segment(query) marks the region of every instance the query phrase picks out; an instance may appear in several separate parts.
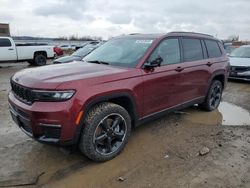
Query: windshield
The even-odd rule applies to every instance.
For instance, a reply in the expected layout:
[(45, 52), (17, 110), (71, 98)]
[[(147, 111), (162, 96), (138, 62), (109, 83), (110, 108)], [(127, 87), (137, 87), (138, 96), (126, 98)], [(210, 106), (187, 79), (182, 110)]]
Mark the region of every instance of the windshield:
[(231, 52), (230, 57), (235, 57), (246, 58), (250, 58), (250, 47), (240, 47), (236, 49)]
[(148, 48), (149, 48), (153, 41), (152, 39), (145, 39), (141, 40), (132, 38), (121, 38), (117, 39), (114, 39), (107, 42), (85, 57), (84, 60), (90, 62), (103, 62), (110, 65), (125, 67), (134, 67), (137, 65), (138, 61), (144, 54)]
[(98, 46), (95, 45), (87, 45), (83, 47), (74, 52), (72, 55), (75, 56), (83, 57), (90, 53), (92, 51)]

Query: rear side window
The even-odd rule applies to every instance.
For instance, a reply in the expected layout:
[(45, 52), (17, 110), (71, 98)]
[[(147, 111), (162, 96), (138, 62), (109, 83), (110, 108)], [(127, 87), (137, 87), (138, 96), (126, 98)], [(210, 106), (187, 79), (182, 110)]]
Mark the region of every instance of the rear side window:
[(203, 58), (203, 53), (201, 43), (199, 39), (195, 39), (183, 38), (182, 41), (183, 51), (183, 55), (184, 61), (191, 61), (202, 60)]
[(9, 39), (0, 39), (0, 47), (10, 47), (11, 45), (11, 43)]
[(209, 58), (214, 58), (219, 57), (223, 54), (222, 53), (218, 44), (216, 41), (209, 40), (205, 40), (205, 42), (207, 49)]

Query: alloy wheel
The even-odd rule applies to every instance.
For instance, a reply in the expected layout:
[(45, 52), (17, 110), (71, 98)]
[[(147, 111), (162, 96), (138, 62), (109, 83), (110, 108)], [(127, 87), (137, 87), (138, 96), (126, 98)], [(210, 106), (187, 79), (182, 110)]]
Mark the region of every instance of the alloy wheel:
[(213, 108), (217, 108), (220, 102), (221, 98), (222, 90), (220, 86), (221, 85), (216, 85), (213, 89), (211, 93), (210, 99), (209, 102), (211, 107)]
[(127, 127), (126, 123), (124, 119), (120, 114), (115, 114), (115, 113), (109, 115), (102, 119), (96, 128), (93, 139), (94, 146), (96, 151), (97, 152), (103, 155), (107, 155), (111, 154), (115, 152), (119, 149), (122, 144), (127, 133)]

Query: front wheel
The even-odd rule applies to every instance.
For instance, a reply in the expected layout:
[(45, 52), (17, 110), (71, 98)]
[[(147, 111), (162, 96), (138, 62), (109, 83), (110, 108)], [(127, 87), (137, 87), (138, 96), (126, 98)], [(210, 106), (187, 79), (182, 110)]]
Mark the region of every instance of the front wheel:
[(127, 111), (122, 107), (116, 104), (112, 103), (105, 102), (94, 107), (87, 115), (84, 122), (84, 127), (82, 131), (81, 138), (79, 143), (79, 147), (83, 154), (84, 154), (89, 158), (95, 161), (106, 161), (111, 159), (118, 155), (124, 148), (127, 142), (130, 135), (131, 129), (131, 120), (129, 115)]
[(222, 93), (223, 89), (222, 83), (218, 80), (214, 80), (211, 85), (206, 97), (205, 101), (201, 104), (198, 105), (202, 108), (201, 109), (208, 111), (212, 111), (218, 108), (219, 105), (222, 97)]

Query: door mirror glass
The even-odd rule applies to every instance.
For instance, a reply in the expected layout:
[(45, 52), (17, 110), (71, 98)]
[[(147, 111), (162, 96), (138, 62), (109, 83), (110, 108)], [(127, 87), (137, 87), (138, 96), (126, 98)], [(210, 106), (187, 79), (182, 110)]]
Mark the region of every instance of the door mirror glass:
[(156, 56), (158, 57), (152, 60), (149, 60), (145, 65), (146, 68), (151, 68), (160, 66), (163, 60), (162, 57), (158, 56)]

